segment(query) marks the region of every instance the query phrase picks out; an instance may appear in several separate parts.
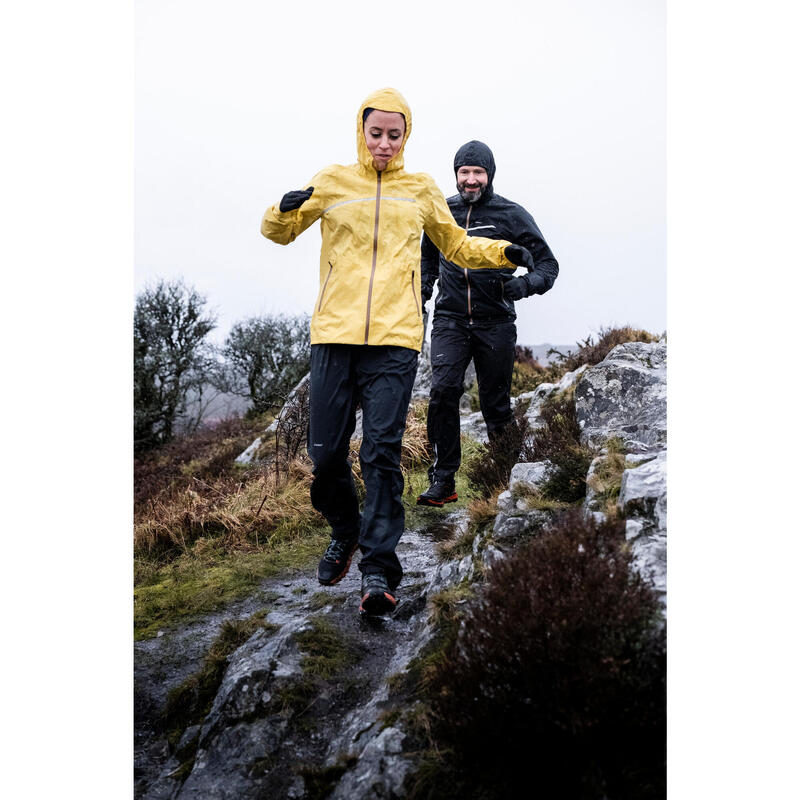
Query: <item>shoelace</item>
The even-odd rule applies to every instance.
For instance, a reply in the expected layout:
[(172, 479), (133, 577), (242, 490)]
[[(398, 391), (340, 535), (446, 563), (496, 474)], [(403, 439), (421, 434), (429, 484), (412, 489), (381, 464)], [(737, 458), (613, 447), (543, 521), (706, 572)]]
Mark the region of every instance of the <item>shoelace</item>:
[(350, 542), (342, 540), (332, 539), (323, 557), (327, 561), (331, 563), (338, 563), (347, 553), (352, 543)]

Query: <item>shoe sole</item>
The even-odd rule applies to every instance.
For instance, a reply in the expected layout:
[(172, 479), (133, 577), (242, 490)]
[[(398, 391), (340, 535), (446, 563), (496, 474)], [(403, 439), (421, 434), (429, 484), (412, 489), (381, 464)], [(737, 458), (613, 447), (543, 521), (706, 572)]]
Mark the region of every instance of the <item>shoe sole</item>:
[(417, 505), (438, 507), (442, 507), (445, 503), (454, 502), (458, 499), (458, 494), (456, 492), (440, 501), (437, 501), (430, 498), (426, 498), (421, 495), (417, 498)]
[(333, 586), (342, 580), (348, 573), (353, 557), (358, 546), (357, 541), (348, 558), (342, 571), (336, 576), (334, 578), (326, 581), (319, 577), (319, 568), (317, 568), (316, 575), (319, 584), (325, 586)]
[(368, 593), (363, 596), (359, 607), (359, 611), (362, 615), (377, 616), (392, 612), (396, 607), (396, 599), (386, 591), (382, 593), (373, 595)]

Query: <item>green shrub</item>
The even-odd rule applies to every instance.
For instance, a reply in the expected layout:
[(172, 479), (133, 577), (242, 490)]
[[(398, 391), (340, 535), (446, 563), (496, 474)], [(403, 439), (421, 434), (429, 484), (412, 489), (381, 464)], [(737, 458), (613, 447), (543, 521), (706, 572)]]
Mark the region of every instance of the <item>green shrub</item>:
[(531, 436), (531, 461), (549, 460), (555, 468), (550, 477), (542, 488), (541, 494), (548, 499), (572, 503), (579, 501), (586, 495), (586, 476), (594, 454), (592, 450), (580, 442), (580, 428), (577, 421), (573, 392), (560, 396), (553, 396), (543, 403), (540, 410), (540, 415), (544, 423), (543, 427), (535, 429)]
[(431, 723), (428, 755), (409, 787), (408, 798), (478, 798), (493, 800), (519, 796), (519, 787), (530, 787), (525, 796), (576, 798), (662, 798), (665, 786), (665, 638), (658, 599), (632, 568), (621, 523), (600, 523), (571, 511), (560, 523), (490, 569), (481, 599), (466, 610), (459, 637), (446, 640), (444, 653), (431, 664), (424, 685)]
[(514, 415), (510, 423), (498, 433), (491, 436), (488, 445), (484, 446), (478, 455), (462, 466), (472, 488), (480, 496), (486, 498), (503, 489), (508, 485), (512, 468), (520, 459), (528, 460), (530, 456), (528, 444), (530, 433), (529, 424), (525, 415), (525, 409), (520, 406), (515, 408)]

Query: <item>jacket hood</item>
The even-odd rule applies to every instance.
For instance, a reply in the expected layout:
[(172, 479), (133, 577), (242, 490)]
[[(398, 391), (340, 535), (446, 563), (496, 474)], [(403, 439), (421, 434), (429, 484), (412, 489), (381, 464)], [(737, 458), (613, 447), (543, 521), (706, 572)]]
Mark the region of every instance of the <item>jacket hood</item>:
[(391, 112), (398, 112), (404, 115), (406, 126), (403, 142), (399, 151), (387, 165), (385, 171), (390, 171), (402, 168), (404, 163), (403, 157), (405, 145), (410, 135), (412, 124), (411, 111), (403, 96), (394, 88), (385, 88), (373, 92), (362, 102), (357, 115), (357, 145), (358, 161), (362, 166), (373, 169), (372, 163), (373, 159), (367, 147), (363, 129), (363, 113), (366, 108), (373, 108), (379, 110)]
[(480, 200), (485, 200), (493, 195), (493, 180), (496, 168), (492, 150), (485, 144), (476, 140), (472, 140), (459, 148), (454, 158), (454, 173), (462, 166), (477, 166), (482, 167), (487, 171), (488, 179), (487, 187)]

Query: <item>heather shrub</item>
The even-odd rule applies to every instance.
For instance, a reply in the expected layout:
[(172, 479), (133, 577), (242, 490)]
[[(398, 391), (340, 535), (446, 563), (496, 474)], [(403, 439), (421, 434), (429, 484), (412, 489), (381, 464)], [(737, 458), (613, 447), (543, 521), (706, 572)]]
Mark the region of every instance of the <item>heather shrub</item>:
[(519, 460), (528, 460), (531, 454), (529, 445), (530, 429), (524, 407), (518, 406), (510, 423), (501, 431), (491, 436), (487, 446), (483, 446), (479, 455), (473, 458), (462, 467), (472, 488), (482, 497), (487, 498), (508, 485), (512, 468)]
[(663, 798), (665, 783), (665, 639), (657, 597), (631, 567), (631, 557), (624, 545), (624, 527), (615, 521), (601, 524), (572, 511), (560, 523), (491, 568), (479, 602), (472, 603), (464, 615), (459, 636), (450, 638), (426, 677), (424, 688), (430, 711), (428, 755), (409, 788), (409, 797), (496, 799), (521, 796), (551, 798)]
[(586, 496), (586, 476), (593, 457), (593, 450), (580, 443), (580, 429), (577, 420), (573, 393), (568, 393), (563, 396), (553, 396), (543, 403), (539, 412), (544, 424), (531, 433), (530, 461), (550, 461), (555, 468), (542, 490), (543, 497), (566, 502), (577, 502)]
[(627, 325), (621, 327), (601, 328), (599, 332), (599, 338), (596, 343), (591, 335), (583, 341), (577, 342), (578, 350), (563, 354), (554, 349), (549, 351), (548, 355), (555, 355), (554, 360), (562, 374), (576, 369), (584, 364), (593, 365), (603, 360), (613, 348), (620, 344), (628, 342), (639, 341), (648, 343), (657, 341), (660, 337), (641, 329), (635, 329)]

